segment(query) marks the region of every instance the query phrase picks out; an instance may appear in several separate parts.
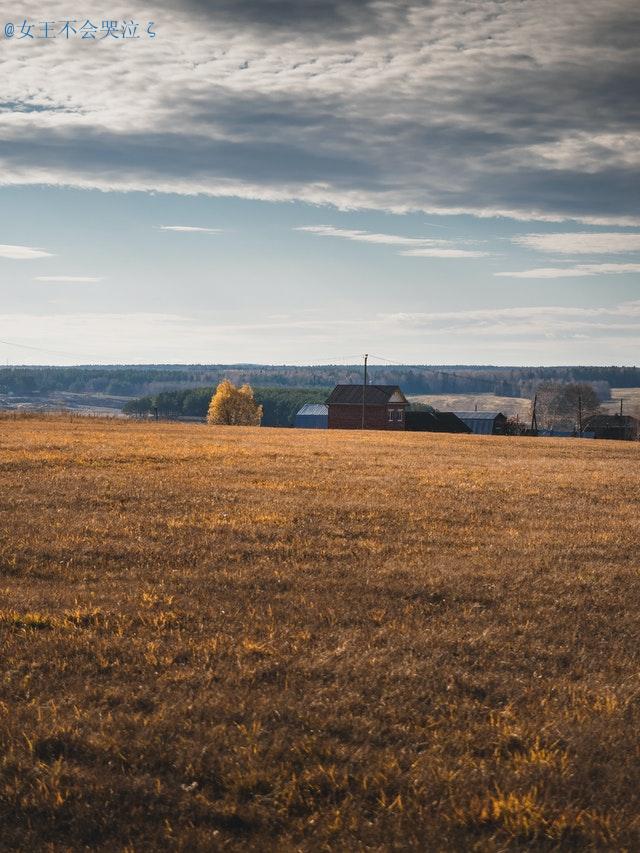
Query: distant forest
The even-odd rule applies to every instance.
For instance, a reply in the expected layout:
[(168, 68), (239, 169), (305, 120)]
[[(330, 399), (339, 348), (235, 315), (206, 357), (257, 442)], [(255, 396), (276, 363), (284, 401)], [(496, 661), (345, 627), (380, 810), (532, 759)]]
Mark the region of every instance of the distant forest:
[[(17, 367), (0, 367), (0, 394), (22, 396), (41, 396), (59, 392), (89, 393), (128, 397), (156, 395), (164, 391), (214, 386), (225, 377), (237, 384), (249, 383), (252, 387), (324, 389), (338, 383), (357, 383), (362, 381), (361, 365), (341, 366), (184, 365), (146, 365), (138, 366)], [(640, 367), (592, 367), (588, 366), (558, 367), (508, 367), (455, 365), (445, 366), (374, 366), (369, 367), (369, 381), (379, 384), (399, 384), (406, 394), (491, 393), (502, 396), (531, 397), (540, 382), (589, 382), (595, 386), (602, 399), (607, 399), (609, 387), (640, 387)]]
[[(208, 386), (203, 388), (166, 391), (154, 396), (147, 396), (130, 401), (124, 405), (123, 412), (130, 415), (146, 416), (150, 414), (156, 414), (163, 418), (186, 418), (190, 417), (203, 418), (207, 415), (208, 407), (217, 386)], [(255, 401), (263, 406), (262, 426), (291, 426), (298, 410), (306, 403), (324, 403), (331, 390), (330, 387), (309, 389), (274, 387), (270, 388), (258, 387), (253, 390)]]

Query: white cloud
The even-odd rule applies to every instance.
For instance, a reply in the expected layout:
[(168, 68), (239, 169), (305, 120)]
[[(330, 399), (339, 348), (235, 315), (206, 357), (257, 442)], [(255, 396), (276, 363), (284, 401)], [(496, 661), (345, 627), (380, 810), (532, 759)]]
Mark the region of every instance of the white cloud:
[(487, 256), (491, 253), (481, 251), (456, 248), (456, 241), (375, 233), (359, 230), (338, 228), (327, 225), (298, 227), (293, 230), (315, 234), (324, 237), (335, 237), (352, 241), (380, 245), (384, 245), (403, 248), (399, 255), (412, 257), (453, 258), (478, 258)]
[[(605, 339), (610, 343), (617, 341), (620, 345), (635, 341), (640, 332), (640, 300), (607, 307), (586, 308), (577, 306), (541, 306), (479, 309), (453, 312), (405, 312), (387, 315), (387, 328), (400, 328), (407, 335), (448, 336), (459, 339), (461, 347), (475, 339), (477, 348), (484, 348), (486, 338), (505, 343), (511, 341), (517, 346), (519, 341), (523, 348), (536, 341), (563, 341), (579, 339), (598, 343), (599, 350)], [(592, 353), (589, 363), (594, 362)]]
[(318, 226), (304, 226), (293, 228), (297, 231), (306, 232), (325, 237), (336, 237), (358, 242), (397, 246), (414, 246), (434, 245), (440, 242), (429, 238), (418, 238), (367, 232), (362, 230), (337, 228), (329, 225), (322, 225)]
[(640, 273), (640, 264), (621, 264), (609, 263), (607, 264), (580, 264), (573, 267), (559, 268), (542, 268), (511, 272), (495, 272), (494, 276), (529, 279), (544, 279), (567, 278), (613, 274)]
[(38, 276), (33, 279), (39, 282), (62, 283), (96, 283), (104, 280), (100, 277), (78, 276), (66, 276)]
[(386, 315), (390, 321), (413, 325), (442, 325), (452, 322), (470, 325), (499, 322), (506, 320), (510, 322), (538, 320), (545, 324), (559, 321), (610, 318), (636, 318), (640, 323), (640, 299), (609, 307), (551, 306), (500, 307), (441, 312), (402, 312)]
[(440, 248), (421, 248), (401, 252), (400, 254), (407, 257), (422, 257), (445, 258), (475, 258), (488, 257), (491, 253), (482, 251), (458, 249)]
[(29, 260), (47, 257), (52, 257), (52, 254), (44, 250), (29, 247), (12, 245), (0, 245), (0, 258), (19, 260)]
[(160, 225), (158, 229), (163, 231), (184, 232), (193, 232), (215, 234), (222, 233), (222, 229), (195, 226), (173, 225)]
[(512, 238), (512, 242), (521, 246), (543, 252), (566, 254), (609, 254), (633, 252), (640, 252), (640, 233), (597, 233), (579, 232), (577, 233), (561, 233), (541, 234), (535, 233), (516, 236)]

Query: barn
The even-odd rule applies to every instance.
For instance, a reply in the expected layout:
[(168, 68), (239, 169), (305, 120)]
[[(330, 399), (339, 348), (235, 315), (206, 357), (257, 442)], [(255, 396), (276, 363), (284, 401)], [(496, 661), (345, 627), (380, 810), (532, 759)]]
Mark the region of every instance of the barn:
[(470, 431), (475, 434), (486, 435), (505, 435), (507, 418), (503, 413), (499, 412), (467, 411), (457, 411), (452, 413), (470, 428)]
[(310, 403), (304, 405), (296, 414), (294, 420), (294, 427), (298, 428), (315, 429), (328, 429), (328, 407), (324, 404), (314, 404)]
[(346, 429), (405, 430), (405, 411), (409, 403), (398, 385), (369, 385), (337, 384), (327, 399), (329, 429)]
[(411, 431), (453, 433), (471, 433), (473, 430), (452, 412), (441, 412), (435, 411), (407, 411), (405, 415), (406, 425), (406, 430)]

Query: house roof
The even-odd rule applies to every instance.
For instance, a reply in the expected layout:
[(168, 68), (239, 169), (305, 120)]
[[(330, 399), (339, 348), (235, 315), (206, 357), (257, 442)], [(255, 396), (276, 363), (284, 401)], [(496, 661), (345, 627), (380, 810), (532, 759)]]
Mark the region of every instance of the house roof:
[(585, 419), (584, 424), (588, 424), (590, 428), (634, 427), (639, 420), (630, 415), (610, 414), (597, 414)]
[(328, 416), (328, 407), (324, 404), (319, 404), (309, 403), (302, 406), (295, 416)]
[(495, 411), (456, 411), (451, 413), (460, 419), (465, 420), (494, 420), (498, 417), (504, 417), (503, 413)]
[(438, 412), (436, 414), (436, 418), (439, 425), (448, 432), (457, 432), (466, 433), (471, 432), (470, 428), (453, 412)]
[[(398, 385), (366, 385), (365, 390), (365, 405), (385, 405), (391, 402), (403, 404), (408, 404), (405, 397)], [(363, 384), (337, 384), (326, 401), (328, 405), (363, 405)], [(398, 396), (397, 400), (391, 398)]]
[(457, 411), (452, 413), (472, 429), (473, 434), (486, 435), (492, 434), (496, 426), (496, 421), (506, 420), (505, 416), (501, 412), (461, 411)]
[(471, 433), (470, 427), (450, 412), (408, 411), (405, 416), (406, 424), (406, 428), (411, 431), (443, 432), (458, 433)]

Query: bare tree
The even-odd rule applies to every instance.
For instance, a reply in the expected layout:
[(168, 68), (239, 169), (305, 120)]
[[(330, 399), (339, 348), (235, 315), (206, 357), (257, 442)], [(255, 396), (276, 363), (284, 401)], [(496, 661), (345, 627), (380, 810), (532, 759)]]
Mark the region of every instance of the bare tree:
[(589, 383), (544, 383), (537, 388), (537, 416), (539, 425), (545, 429), (580, 430), (582, 421), (600, 411), (600, 400), (594, 388)]

